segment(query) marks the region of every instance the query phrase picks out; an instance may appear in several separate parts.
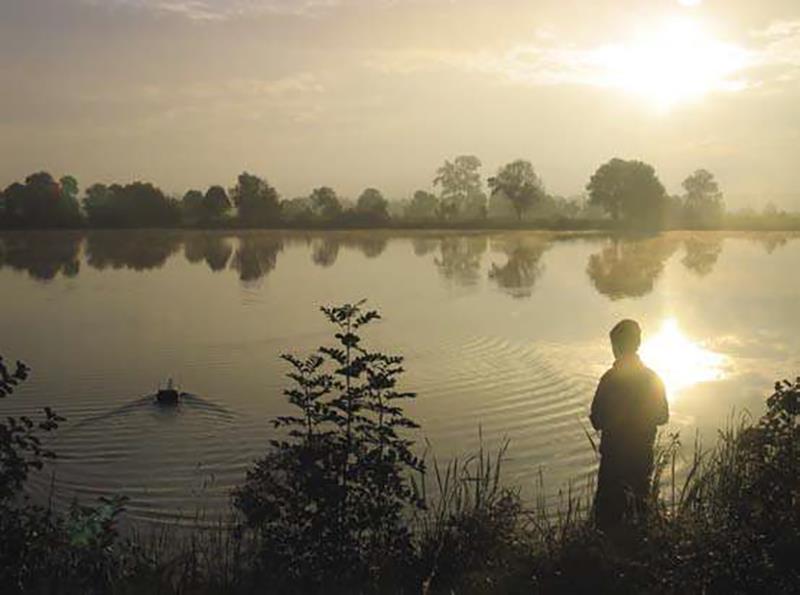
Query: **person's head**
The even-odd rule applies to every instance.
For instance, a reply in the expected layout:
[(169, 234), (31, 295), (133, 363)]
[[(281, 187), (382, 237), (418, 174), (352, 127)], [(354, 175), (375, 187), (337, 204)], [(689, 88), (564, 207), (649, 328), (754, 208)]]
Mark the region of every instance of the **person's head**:
[(610, 332), (610, 338), (614, 355), (617, 359), (626, 355), (635, 354), (640, 346), (641, 340), (641, 330), (637, 322), (629, 319), (625, 319), (616, 324)]

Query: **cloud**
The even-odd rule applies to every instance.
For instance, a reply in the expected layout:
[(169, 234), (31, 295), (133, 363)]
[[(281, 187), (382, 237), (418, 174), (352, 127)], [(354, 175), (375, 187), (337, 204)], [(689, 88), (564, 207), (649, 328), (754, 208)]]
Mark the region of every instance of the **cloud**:
[(180, 88), (159, 88), (158, 93), (160, 108), (153, 111), (148, 119), (153, 122), (189, 117), (233, 119), (241, 121), (288, 122), (309, 122), (318, 118), (322, 111), (320, 101), (326, 88), (316, 75), (309, 73), (299, 73), (294, 75), (276, 79), (236, 78), (218, 82), (196, 83)]
[(262, 14), (279, 14), (297, 16), (316, 16), (341, 4), (343, 0), (81, 0), (85, 4), (100, 7), (123, 7), (150, 11), (156, 13), (178, 15), (195, 21), (219, 21)]
[(800, 82), (800, 20), (784, 20), (774, 22), (765, 28), (751, 32), (750, 37), (758, 48), (758, 60), (750, 75), (758, 80), (759, 86), (769, 89), (777, 89)]
[(782, 38), (800, 35), (800, 20), (790, 20), (788, 21), (780, 21), (774, 22), (764, 29), (755, 31), (753, 32), (753, 36), (757, 37), (774, 39), (775, 38)]
[(213, 9), (208, 2), (200, 0), (166, 0), (153, 3), (153, 8), (162, 12), (176, 14), (187, 17), (192, 20), (221, 20), (225, 18), (225, 13), (221, 11)]
[(30, 101), (9, 108), (0, 119), (0, 124), (19, 130), (31, 130), (46, 124), (49, 132), (70, 133), (85, 137), (100, 134), (139, 136), (160, 131), (166, 126), (190, 129), (218, 124), (224, 128), (229, 124), (263, 122), (278, 128), (317, 121), (323, 114), (325, 86), (319, 77), (312, 73), (299, 73), (291, 76), (272, 79), (240, 78), (184, 84), (169, 82), (143, 84), (134, 81), (99, 87), (58, 88), (51, 91), (58, 94), (57, 98), (49, 93), (36, 95), (40, 102), (33, 106)]
[[(668, 61), (664, 56), (651, 56), (653, 63), (646, 62), (647, 55), (637, 63), (630, 58), (636, 56), (637, 50), (624, 44), (616, 43), (587, 47), (569, 45), (519, 44), (500, 51), (484, 50), (460, 52), (415, 50), (377, 54), (367, 61), (368, 66), (387, 73), (407, 73), (453, 68), (467, 72), (495, 76), (509, 83), (534, 86), (572, 85), (602, 87), (613, 87), (621, 85), (620, 77), (636, 70), (657, 69), (659, 60)], [(752, 62), (749, 52), (732, 46), (721, 45), (713, 49), (718, 55), (723, 54), (730, 57), (730, 66), (722, 66), (716, 82), (717, 89), (740, 89), (744, 82), (736, 80), (736, 75)], [(633, 69), (623, 73), (622, 69)]]
[(768, 63), (774, 63), (800, 67), (800, 20), (774, 22), (764, 30), (755, 33), (755, 37), (763, 39), (767, 42), (764, 51), (764, 61)]
[(776, 83), (800, 80), (800, 20), (775, 22), (739, 41), (718, 40), (702, 29), (698, 23), (690, 21), (676, 21), (626, 40), (593, 44), (574, 44), (554, 35), (536, 34), (531, 41), (498, 48), (480, 48), (460, 51), (409, 48), (391, 51), (375, 52), (365, 61), (368, 67), (389, 74), (411, 74), (417, 72), (439, 72), (448, 70), (492, 77), (508, 84), (528, 86), (584, 86), (600, 88), (619, 88), (657, 95), (675, 93), (676, 87), (685, 86), (686, 98), (711, 93), (728, 93), (760, 88), (770, 88)]
[(296, 97), (300, 95), (324, 93), (325, 87), (317, 76), (311, 73), (298, 73), (289, 76), (276, 79), (242, 78), (236, 78), (218, 83), (199, 83), (188, 86), (182, 91), (185, 96), (197, 99), (210, 99), (231, 97), (257, 101), (269, 99), (273, 100), (288, 97)]

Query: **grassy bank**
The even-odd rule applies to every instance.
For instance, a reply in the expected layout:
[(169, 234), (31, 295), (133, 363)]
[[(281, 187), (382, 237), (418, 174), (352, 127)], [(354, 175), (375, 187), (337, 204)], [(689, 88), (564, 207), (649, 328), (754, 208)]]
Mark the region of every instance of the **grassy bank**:
[(35, 225), (5, 225), (0, 222), (0, 231), (42, 231), (47, 230), (80, 231), (134, 230), (139, 229), (225, 231), (235, 232), (253, 230), (296, 231), (453, 231), (476, 232), (531, 231), (567, 231), (621, 233), (627, 234), (678, 231), (757, 231), (761, 232), (778, 231), (787, 232), (800, 231), (800, 213), (791, 212), (774, 215), (732, 213), (713, 225), (668, 224), (653, 226), (643, 226), (631, 225), (606, 218), (579, 218), (563, 217), (530, 219), (519, 221), (508, 219), (483, 219), (458, 221), (390, 219), (376, 222), (370, 221), (342, 219), (334, 221), (278, 221), (261, 224), (254, 224), (233, 218), (197, 223), (178, 223), (172, 222), (107, 226), (81, 224), (57, 226)]

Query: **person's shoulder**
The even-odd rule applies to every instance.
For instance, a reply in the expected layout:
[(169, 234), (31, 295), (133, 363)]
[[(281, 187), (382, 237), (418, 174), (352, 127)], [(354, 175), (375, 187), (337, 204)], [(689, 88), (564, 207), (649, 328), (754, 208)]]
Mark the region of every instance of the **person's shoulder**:
[(658, 379), (660, 379), (660, 377), (657, 372), (648, 366), (647, 366), (643, 364), (642, 367), (645, 373), (651, 377)]
[(618, 375), (619, 371), (613, 367), (611, 367), (605, 371), (600, 378), (597, 385), (597, 393), (604, 393), (615, 390), (613, 389), (618, 383)]
[(616, 375), (616, 369), (612, 366), (604, 372), (600, 378), (600, 383), (607, 382), (611, 379)]
[(663, 387), (664, 385), (663, 381), (659, 375), (659, 374), (649, 367), (643, 365), (643, 371), (650, 381), (650, 382), (656, 386)]

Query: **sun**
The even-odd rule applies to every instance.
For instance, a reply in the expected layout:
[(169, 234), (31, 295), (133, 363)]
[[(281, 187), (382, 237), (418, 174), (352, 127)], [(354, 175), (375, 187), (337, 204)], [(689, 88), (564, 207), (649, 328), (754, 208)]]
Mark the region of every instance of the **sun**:
[(643, 362), (659, 374), (666, 386), (668, 399), (672, 400), (684, 389), (699, 383), (718, 380), (724, 377), (726, 360), (725, 356), (706, 349), (686, 336), (681, 330), (675, 318), (667, 318), (662, 324), (660, 330), (645, 341), (640, 349), (640, 355)]
[(664, 21), (654, 27), (640, 29), (629, 41), (601, 46), (592, 50), (589, 62), (598, 70), (597, 75), (599, 84), (640, 96), (650, 104), (661, 109), (668, 109), (676, 104), (696, 101), (714, 91), (732, 91), (742, 89), (746, 84), (736, 75), (751, 63), (751, 56), (744, 48), (715, 39), (698, 20), (678, 18)]

